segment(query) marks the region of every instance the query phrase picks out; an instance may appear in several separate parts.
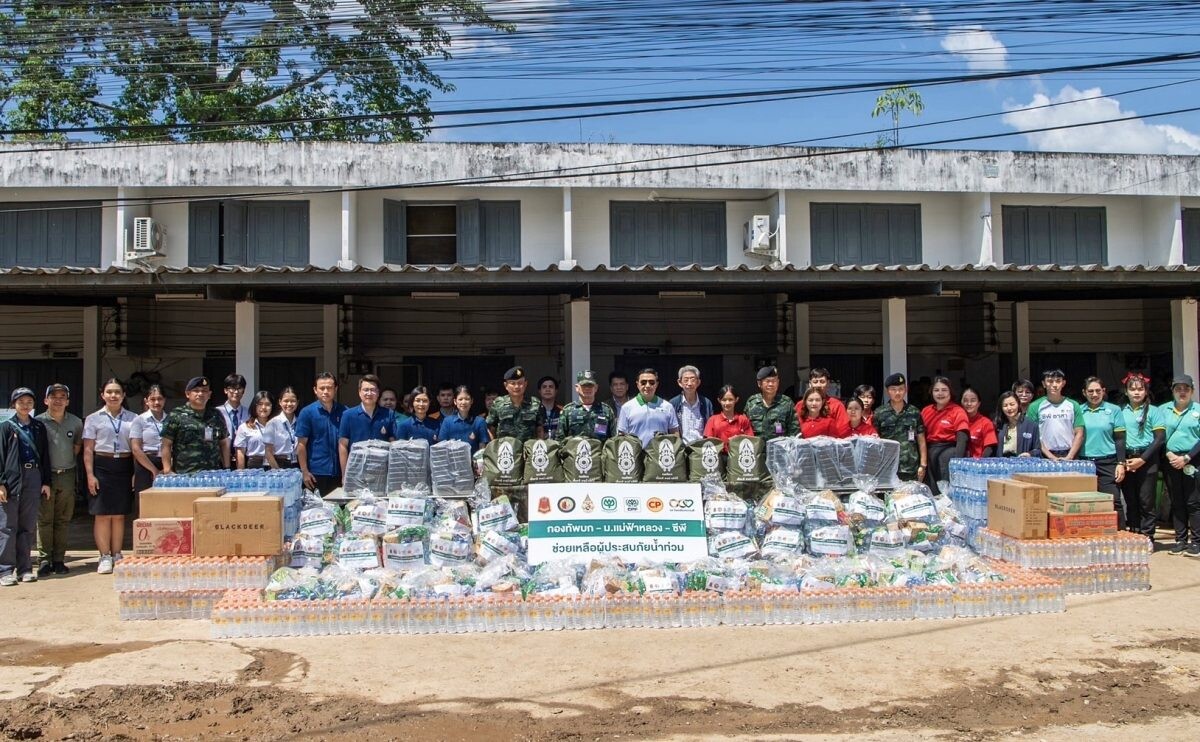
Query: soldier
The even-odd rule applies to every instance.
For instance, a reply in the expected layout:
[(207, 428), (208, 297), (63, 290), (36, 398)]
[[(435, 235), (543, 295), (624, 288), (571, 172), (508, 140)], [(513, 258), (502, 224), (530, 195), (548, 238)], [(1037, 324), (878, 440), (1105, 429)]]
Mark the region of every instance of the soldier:
[(205, 470), (228, 469), (230, 465), (230, 443), (224, 417), (217, 410), (205, 408), (212, 393), (207, 377), (194, 377), (188, 381), (185, 387), (186, 404), (175, 408), (167, 417), (162, 429), (160, 453), (164, 474), (187, 473)]
[(894, 373), (884, 381), (889, 402), (876, 409), (874, 424), (880, 437), (900, 442), (900, 452), (898, 472), (901, 479), (920, 481), (925, 477), (928, 458), (924, 424), (919, 409), (906, 401), (907, 385), (904, 374)]
[(515, 366), (504, 373), (504, 385), (507, 395), (497, 398), (487, 416), (486, 420), (490, 435), (493, 439), (501, 437), (514, 437), (522, 443), (533, 438), (544, 438), (544, 410), (541, 403), (538, 399), (526, 397), (527, 379), (524, 369), (519, 366)]
[(560, 442), (569, 437), (585, 437), (605, 441), (615, 429), (617, 419), (614, 411), (608, 404), (596, 401), (598, 384), (594, 371), (586, 370), (578, 374), (575, 389), (580, 400), (568, 403), (562, 410), (555, 436)]
[(800, 432), (793, 401), (790, 397), (779, 393), (779, 372), (776, 366), (768, 366), (760, 369), (756, 377), (760, 393), (748, 398), (745, 408), (745, 414), (749, 419), (756, 435), (766, 441), (783, 436), (797, 436)]

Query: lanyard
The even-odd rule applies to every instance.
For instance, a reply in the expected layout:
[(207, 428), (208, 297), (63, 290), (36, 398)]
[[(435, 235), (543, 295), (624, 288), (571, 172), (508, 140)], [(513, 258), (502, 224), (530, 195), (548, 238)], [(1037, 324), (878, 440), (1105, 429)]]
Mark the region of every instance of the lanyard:
[(154, 417), (153, 413), (150, 413), (148, 417), (150, 422), (153, 426), (157, 434), (161, 437), (162, 423)]
[(284, 421), (283, 425), (288, 435), (290, 443), (294, 446), (296, 441), (292, 424), (284, 417)]
[(103, 414), (108, 418), (111, 427), (114, 433), (114, 453), (120, 452), (120, 434), (122, 421), (119, 416), (115, 418), (105, 410)]

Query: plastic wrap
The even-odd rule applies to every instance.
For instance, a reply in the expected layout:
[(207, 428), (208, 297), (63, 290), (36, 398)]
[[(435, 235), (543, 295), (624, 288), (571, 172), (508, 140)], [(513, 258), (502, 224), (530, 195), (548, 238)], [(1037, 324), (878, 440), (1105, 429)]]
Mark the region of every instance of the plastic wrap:
[(379, 500), (371, 495), (365, 495), (356, 502), (351, 512), (351, 533), (358, 536), (381, 536), (386, 532), (387, 528), (388, 509), (386, 500)]
[(381, 564), (380, 560), (378, 540), (370, 536), (358, 536), (348, 535), (338, 544), (337, 565), (344, 569), (352, 569), (359, 570), (380, 568)]
[(402, 572), (424, 567), (428, 562), (428, 549), (429, 529), (421, 524), (398, 528), (385, 534), (382, 539), (383, 562), (385, 567)]
[(513, 532), (518, 531), (519, 523), (515, 512), (508, 497), (501, 496), (481, 507), (477, 508), (475, 515), (475, 531), (480, 532), (492, 531)]
[(387, 494), (417, 487), (424, 487), (427, 491), (430, 486), (430, 447), (428, 441), (420, 439), (393, 441), (388, 448)]
[(821, 436), (811, 440), (815, 456), (815, 461), (822, 488), (851, 486), (856, 469), (853, 443), (849, 440)]
[(771, 439), (766, 445), (766, 466), (776, 489), (792, 496), (802, 486), (800, 464), (800, 448), (805, 445), (803, 439), (787, 436), (782, 436)]
[(387, 442), (370, 440), (357, 442), (351, 445), (347, 460), (344, 481), (344, 487), (347, 492), (362, 490), (367, 490), (374, 494), (382, 496), (388, 491), (389, 453), (390, 447)]
[(890, 488), (898, 485), (900, 481), (897, 474), (900, 454), (900, 442), (889, 439), (876, 437), (856, 437), (851, 440), (856, 472), (873, 477), (881, 487)]
[(794, 473), (796, 486), (804, 490), (817, 491), (825, 487), (824, 480), (817, 457), (817, 449), (812, 439), (797, 439), (794, 445), (794, 454), (796, 458)]
[(471, 496), (475, 484), (474, 469), (470, 444), (457, 440), (448, 440), (433, 445), (429, 450), (431, 488), (434, 496), (444, 498), (463, 498)]
[(331, 504), (327, 503), (314, 493), (306, 492), (301, 501), (301, 510), (299, 520), (299, 533), (309, 536), (332, 536), (337, 529), (337, 508)]

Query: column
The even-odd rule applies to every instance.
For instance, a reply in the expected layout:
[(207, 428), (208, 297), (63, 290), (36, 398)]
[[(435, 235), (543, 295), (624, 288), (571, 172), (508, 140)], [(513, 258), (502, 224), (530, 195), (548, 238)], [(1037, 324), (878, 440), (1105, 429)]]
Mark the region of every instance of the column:
[(1200, 376), (1200, 326), (1198, 326), (1197, 299), (1171, 300), (1172, 354), (1172, 374), (1185, 373), (1191, 375), (1194, 379)]
[(1029, 306), (1027, 302), (1012, 302), (1011, 307), (1011, 322), (1012, 348), (1014, 363), (1014, 379), (1032, 379), (1032, 375), (1030, 355), (1030, 335)]
[(1183, 227), (1181, 199), (1175, 198), (1172, 207), (1172, 231), (1168, 259), (1168, 265), (1184, 265)]
[(902, 298), (889, 298), (882, 300), (882, 310), (883, 372), (885, 376), (895, 373), (907, 374), (907, 341), (906, 300)]
[(996, 265), (993, 237), (992, 193), (980, 194), (979, 208), (980, 230), (980, 239), (978, 265), (985, 266)]
[(322, 325), (323, 333), (322, 354), (320, 360), (320, 366), (318, 373), (329, 371), (340, 378), (339, 369), (338, 337), (339, 333), (339, 306), (335, 304), (323, 305)]
[(100, 364), (101, 324), (101, 308), (97, 306), (85, 306), (82, 313), (83, 331), (82, 346), (83, 364), (82, 393), (87, 400), (99, 387), (101, 371)]
[(111, 261), (101, 261), (102, 266), (108, 264), (120, 268), (126, 267), (126, 251), (132, 243), (132, 235), (127, 233), (128, 228), (127, 223), (128, 208), (125, 203), (126, 191), (123, 186), (117, 186), (115, 207), (113, 211), (114, 215), (115, 247)]
[(357, 191), (341, 191), (341, 233), (340, 258), (337, 263), (338, 267), (344, 269), (352, 269), (357, 266), (356, 221), (355, 217), (357, 197)]
[(569, 185), (562, 189), (563, 258), (559, 262), (559, 269), (566, 270), (576, 267), (577, 263), (573, 254), (573, 200), (572, 189)]
[(810, 317), (809, 305), (802, 303), (796, 303), (793, 307), (793, 320), (795, 340), (794, 351), (794, 362), (795, 380), (798, 390), (800, 387), (800, 379), (807, 379), (807, 373), (811, 366)]
[(777, 256), (778, 263), (785, 266), (789, 264), (787, 249), (787, 193), (785, 189), (779, 189), (776, 194), (777, 206), (776, 234)]
[(235, 371), (246, 378), (248, 392), (252, 395), (258, 390), (259, 352), (259, 304), (252, 301), (237, 301), (235, 305)]
[(572, 389), (578, 373), (591, 368), (590, 313), (590, 301), (585, 299), (573, 299), (564, 304), (564, 334), (566, 341), (566, 350), (565, 367), (568, 376), (563, 385)]

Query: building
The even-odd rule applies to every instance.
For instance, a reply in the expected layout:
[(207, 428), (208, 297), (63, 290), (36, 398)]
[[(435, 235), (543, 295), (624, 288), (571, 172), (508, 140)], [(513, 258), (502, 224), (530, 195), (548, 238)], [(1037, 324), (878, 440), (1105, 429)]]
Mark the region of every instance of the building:
[[(492, 387), (511, 363), (566, 379), (587, 366), (601, 374), (655, 365), (670, 379), (684, 361), (701, 367), (707, 391), (727, 381), (750, 392), (756, 366), (774, 361), (790, 385), (811, 366), (827, 366), (844, 385), (879, 382), (889, 371), (906, 370), (914, 378), (941, 373), (979, 388), (985, 397), (1051, 363), (1066, 368), (1072, 387), (1094, 371), (1114, 385), (1127, 368), (1149, 369), (1157, 384), (1173, 371), (1200, 372), (1196, 297), (1200, 292), (1200, 171), (1193, 157), (930, 150), (868, 151), (651, 145), (253, 143), (61, 146), (0, 144), (0, 322), (0, 385), (43, 384), (54, 378), (90, 389), (109, 374), (143, 383), (161, 379), (177, 401), (185, 378), (202, 373), (218, 378), (237, 368), (256, 389), (295, 385), (305, 400), (314, 371), (336, 368), (345, 383), (371, 370), (398, 388), (447, 380)], [(746, 252), (746, 225), (762, 215), (759, 250)], [(160, 255), (132, 252), (157, 245)]]

